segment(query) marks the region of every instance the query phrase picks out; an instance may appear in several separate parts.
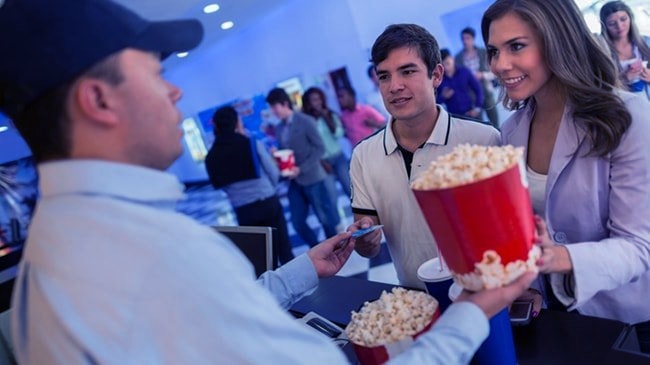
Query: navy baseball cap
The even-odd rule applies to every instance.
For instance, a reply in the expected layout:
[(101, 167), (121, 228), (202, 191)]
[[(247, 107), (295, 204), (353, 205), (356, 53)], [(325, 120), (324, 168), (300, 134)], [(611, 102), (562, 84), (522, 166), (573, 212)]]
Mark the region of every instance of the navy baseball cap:
[(203, 36), (203, 29), (199, 20), (148, 21), (121, 5), (109, 0), (0, 0), (0, 110), (11, 116), (17, 116), (32, 102), (45, 93), (73, 79), (103, 59), (126, 48), (132, 48), (160, 53), (163, 59), (174, 52), (186, 51), (198, 46)]

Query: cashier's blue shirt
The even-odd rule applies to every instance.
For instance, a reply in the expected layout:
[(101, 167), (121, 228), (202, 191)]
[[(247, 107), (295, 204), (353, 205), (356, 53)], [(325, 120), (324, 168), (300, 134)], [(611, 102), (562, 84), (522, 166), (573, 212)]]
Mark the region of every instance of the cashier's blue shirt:
[[(346, 362), (346, 358), (329, 339), (293, 319), (285, 309), (317, 286), (318, 278), (309, 258), (304, 254), (276, 271), (265, 274), (256, 283), (253, 267), (238, 249), (221, 235), (174, 210), (175, 201), (183, 197), (182, 186), (173, 176), (155, 170), (108, 162), (80, 160), (44, 163), (39, 166), (41, 195), (31, 226), (13, 296), (12, 335), (16, 356), (20, 364), (276, 364), (338, 364)], [(430, 333), (421, 337), (414, 347), (423, 349), (404, 356), (402, 362), (421, 361), (428, 363), (466, 363), (487, 334), (487, 320), (477, 307), (464, 303), (451, 307)]]

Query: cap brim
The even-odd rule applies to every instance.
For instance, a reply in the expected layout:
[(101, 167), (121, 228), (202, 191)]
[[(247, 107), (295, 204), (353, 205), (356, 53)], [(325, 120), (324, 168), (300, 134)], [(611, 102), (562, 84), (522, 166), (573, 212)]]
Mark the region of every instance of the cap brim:
[(202, 24), (198, 20), (192, 19), (180, 20), (151, 22), (134, 43), (130, 46), (143, 50), (160, 52), (163, 59), (175, 52), (182, 52), (190, 50), (199, 45), (203, 37), (204, 32)]

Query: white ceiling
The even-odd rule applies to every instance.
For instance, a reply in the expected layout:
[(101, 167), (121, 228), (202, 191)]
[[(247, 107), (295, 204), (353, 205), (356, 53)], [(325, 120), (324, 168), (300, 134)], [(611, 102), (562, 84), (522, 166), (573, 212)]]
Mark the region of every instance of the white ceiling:
[[(289, 3), (294, 0), (115, 0), (148, 19), (157, 20), (185, 18), (195, 18), (200, 20), (204, 27), (205, 33), (203, 42), (195, 51), (199, 52), (210, 44), (220, 41), (244, 30), (269, 13)], [(203, 14), (203, 7), (211, 3), (217, 3), (220, 7), (219, 11), (211, 14)], [(233, 21), (235, 26), (227, 31), (220, 28), (221, 23), (228, 20)], [(180, 60), (173, 56), (165, 62), (167, 68)]]

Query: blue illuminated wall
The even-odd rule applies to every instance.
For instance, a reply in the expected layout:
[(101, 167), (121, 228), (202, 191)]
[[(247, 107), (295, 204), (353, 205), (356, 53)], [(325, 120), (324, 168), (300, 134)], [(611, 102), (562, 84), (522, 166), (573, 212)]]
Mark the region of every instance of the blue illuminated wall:
[(442, 15), (441, 20), (445, 30), (449, 42), (448, 47), (454, 55), (462, 50), (461, 30), (468, 26), (473, 28), (476, 32), (475, 44), (479, 47), (485, 48), (481, 32), (481, 19), (484, 12), (493, 2), (492, 0), (485, 0)]

